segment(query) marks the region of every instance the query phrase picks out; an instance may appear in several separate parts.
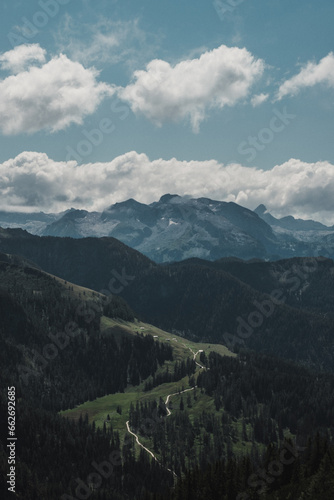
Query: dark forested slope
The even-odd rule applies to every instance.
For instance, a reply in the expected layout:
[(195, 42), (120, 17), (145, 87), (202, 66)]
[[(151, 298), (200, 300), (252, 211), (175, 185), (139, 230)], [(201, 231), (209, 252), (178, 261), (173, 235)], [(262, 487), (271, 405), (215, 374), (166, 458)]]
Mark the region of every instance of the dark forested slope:
[(332, 260), (323, 258), (297, 258), (274, 262), (253, 261), (247, 262), (229, 259), (212, 262), (194, 259), (175, 264), (157, 265), (136, 251), (111, 238), (91, 238), (76, 240), (69, 238), (36, 237), (20, 230), (0, 230), (0, 250), (19, 254), (35, 262), (45, 270), (68, 280), (96, 290), (122, 296), (140, 318), (170, 331), (174, 330), (187, 337), (223, 343), (232, 348), (246, 347), (304, 363), (317, 369), (334, 370), (334, 336), (333, 331), (334, 317), (332, 307), (334, 291), (334, 265)]

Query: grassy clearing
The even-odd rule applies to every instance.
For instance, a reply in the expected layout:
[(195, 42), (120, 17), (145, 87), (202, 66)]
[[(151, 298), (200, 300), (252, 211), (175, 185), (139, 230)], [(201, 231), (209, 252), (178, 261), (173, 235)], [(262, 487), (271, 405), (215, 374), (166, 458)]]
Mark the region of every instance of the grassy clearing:
[(179, 336), (164, 331), (152, 325), (135, 320), (133, 323), (115, 319), (111, 319), (104, 316), (101, 320), (101, 332), (109, 332), (118, 337), (123, 333), (124, 335), (129, 334), (143, 333), (145, 335), (151, 335), (161, 342), (170, 343), (172, 346), (175, 360), (182, 360), (191, 356), (191, 348), (195, 353), (202, 349), (206, 354), (208, 356), (210, 352), (216, 352), (223, 356), (230, 356), (235, 357), (236, 355), (230, 351), (227, 347), (219, 344), (195, 342), (191, 341)]
[[(135, 406), (137, 402), (141, 402), (157, 400), (161, 397), (165, 401), (168, 395), (189, 387), (188, 381), (188, 377), (186, 377), (179, 381), (161, 385), (147, 392), (143, 392), (143, 384), (137, 387), (128, 387), (124, 393), (118, 393), (104, 396), (93, 401), (89, 401), (73, 409), (61, 412), (61, 415), (72, 420), (78, 420), (80, 416), (84, 417), (87, 412), (89, 423), (95, 422), (96, 427), (102, 428), (104, 423), (111, 425), (107, 421), (108, 413), (110, 417), (110, 422), (114, 430), (119, 432), (122, 440), (126, 433), (126, 422), (129, 417), (129, 409), (132, 402)], [(122, 411), (120, 415), (117, 411), (117, 407), (121, 407)], [(174, 401), (174, 397), (171, 399)]]
[[(95, 422), (96, 426), (102, 428), (104, 423), (111, 425), (107, 421), (107, 415), (109, 414), (112, 427), (120, 433), (121, 440), (125, 437), (130, 404), (133, 403), (157, 400), (161, 397), (165, 402), (167, 396), (189, 388), (189, 376), (177, 382), (167, 383), (154, 388), (148, 392), (144, 392), (144, 381), (141, 385), (134, 387), (127, 387), (124, 393), (118, 393), (104, 396), (80, 405), (73, 409), (61, 412), (62, 415), (70, 419), (76, 420), (88, 413), (89, 423)], [(226, 356), (236, 356), (223, 345), (193, 342), (176, 335), (173, 335), (154, 326), (137, 320), (133, 323), (121, 320), (108, 318), (104, 316), (101, 319), (101, 332), (105, 335), (111, 334), (115, 336), (116, 341), (120, 341), (123, 336), (132, 336), (138, 333), (145, 335), (151, 335), (158, 341), (171, 344), (173, 348), (174, 360), (163, 365), (158, 371), (165, 371), (168, 365), (170, 371), (172, 371), (175, 363), (193, 357), (193, 353), (197, 353), (195, 361), (199, 361), (199, 355), (198, 351), (203, 350), (207, 356), (213, 351)], [(183, 394), (183, 401), (192, 421), (201, 411), (214, 411), (213, 399), (196, 389), (197, 401), (195, 401), (193, 391)], [(176, 395), (171, 398), (175, 412), (179, 408), (180, 396)], [(187, 408), (187, 394), (191, 394), (192, 408)], [(119, 406), (122, 410), (121, 415), (116, 411)], [(197, 374), (202, 370), (198, 367), (196, 372)], [(83, 287), (77, 287), (76, 293)], [(151, 444), (147, 440), (147, 445)]]

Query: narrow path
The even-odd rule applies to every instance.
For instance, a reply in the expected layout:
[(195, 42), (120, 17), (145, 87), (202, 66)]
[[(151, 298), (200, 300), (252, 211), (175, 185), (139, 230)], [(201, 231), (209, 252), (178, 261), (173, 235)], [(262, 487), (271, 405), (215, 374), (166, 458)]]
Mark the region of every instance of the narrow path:
[(190, 350), (193, 355), (193, 360), (194, 360), (196, 365), (200, 367), (201, 369), (205, 369), (205, 367), (200, 364), (196, 361), (196, 357), (199, 353), (203, 352), (203, 350), (199, 350), (195, 353), (192, 349), (192, 348), (187, 346), (187, 345), (183, 343), (182, 345), (188, 349)]
[(178, 395), (188, 391), (194, 390), (196, 386), (194, 387), (190, 388), (182, 391), (171, 394), (168, 395), (165, 402), (167, 412), (168, 412), (167, 416), (171, 415), (171, 412), (167, 406), (168, 403), (171, 396)]
[(154, 460), (156, 460), (159, 464), (159, 462), (155, 455), (147, 448), (141, 443), (140, 443), (139, 439), (137, 435), (131, 431), (129, 424), (129, 421), (127, 421), (126, 424), (128, 432), (134, 436), (138, 445), (141, 447), (152, 456)]
[[(127, 430), (128, 432), (135, 437), (136, 441), (137, 444), (148, 453), (149, 453), (154, 460), (161, 465), (161, 464), (157, 458), (152, 451), (151, 451), (142, 444), (139, 439), (138, 435), (131, 431), (129, 424), (129, 421), (126, 422)], [(186, 392), (194, 390), (197, 386), (194, 386), (194, 387), (186, 389), (185, 390), (170, 394), (166, 397), (166, 401), (165, 402), (167, 413), (167, 417), (171, 415), (171, 412), (167, 406), (171, 397), (177, 395), (182, 394)], [(207, 369), (196, 361), (196, 357), (200, 352), (204, 352), (202, 350), (198, 350), (196, 353), (189, 347), (187, 347), (184, 343), (183, 346), (190, 350), (193, 355), (193, 360), (195, 361), (196, 365), (200, 367), (202, 369)], [(172, 470), (166, 467), (165, 468), (175, 476), (173, 477), (178, 477), (176, 473)]]
[[(129, 421), (127, 421), (126, 424), (128, 432), (135, 437), (136, 441), (137, 444), (143, 449), (150, 454), (155, 461), (161, 465), (161, 464), (157, 458), (152, 451), (151, 451), (142, 444), (139, 439), (138, 435), (131, 431), (129, 424)], [(169, 401), (170, 397), (184, 393), (195, 389), (196, 386), (191, 388), (171, 394), (168, 395), (165, 402), (167, 413), (168, 411), (167, 416), (171, 415), (171, 412), (167, 406), (167, 405)], [(165, 467), (168, 471), (172, 473), (175, 477), (178, 477), (176, 473), (172, 470), (166, 467)]]

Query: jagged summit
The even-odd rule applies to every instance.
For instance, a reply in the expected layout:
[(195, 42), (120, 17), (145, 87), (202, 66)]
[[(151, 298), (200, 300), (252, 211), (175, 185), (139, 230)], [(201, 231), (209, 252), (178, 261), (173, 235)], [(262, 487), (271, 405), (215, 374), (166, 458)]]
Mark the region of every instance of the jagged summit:
[(267, 209), (265, 205), (263, 204), (261, 204), (253, 211), (260, 216), (266, 213), (267, 211)]
[(2, 217), (0, 211), (0, 226), (25, 229), (32, 234), (78, 238), (111, 236), (142, 253), (156, 262), (168, 262), (194, 258), (214, 260), (230, 256), (245, 259), (258, 259), (272, 260), (306, 255), (334, 257), (334, 229), (314, 221), (306, 221), (289, 216), (279, 219), (270, 214), (265, 205), (261, 204), (253, 211), (232, 202), (224, 202), (210, 199), (206, 197), (196, 198), (167, 193), (157, 201), (147, 204), (139, 202), (132, 198), (112, 205), (102, 212), (89, 212), (85, 210), (71, 209), (60, 214), (45, 214), (39, 219), (29, 214), (6, 214)]
[(134, 208), (137, 207), (145, 205), (132, 198), (131, 198), (127, 200), (122, 202), (118, 202), (113, 205), (112, 205), (108, 208), (112, 208), (118, 206), (118, 207), (121, 206)]
[(166, 194), (160, 197), (159, 203), (167, 203), (171, 201), (172, 199), (177, 198), (182, 198), (179, 195), (175, 194)]

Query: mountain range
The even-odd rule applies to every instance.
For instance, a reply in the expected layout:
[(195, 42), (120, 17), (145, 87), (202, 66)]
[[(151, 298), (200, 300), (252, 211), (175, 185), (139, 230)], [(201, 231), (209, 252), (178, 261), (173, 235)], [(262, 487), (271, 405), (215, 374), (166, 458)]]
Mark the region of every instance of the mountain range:
[[(248, 480), (267, 470), (272, 471), (266, 492), (267, 500), (300, 499), (305, 497), (322, 500), (334, 491), (333, 474), (334, 316), (334, 261), (324, 257), (297, 257), (279, 260), (241, 259), (233, 256), (210, 260), (193, 257), (180, 262), (157, 263), (113, 237), (91, 237), (79, 238), (33, 235), (22, 229), (0, 229), (0, 376), (6, 387), (17, 387), (17, 434), (20, 438), (17, 462), (17, 498), (54, 500), (79, 498), (165, 500), (259, 498), (258, 492)], [(245, 229), (262, 237), (263, 248), (275, 241), (275, 229), (253, 213), (251, 227)], [(6, 491), (7, 457), (5, 445), (7, 424), (0, 427), (0, 492)], [(277, 476), (273, 464), (298, 446), (302, 452)], [(238, 205), (227, 205), (226, 212), (239, 228), (244, 224)], [(7, 391), (0, 390), (0, 422), (7, 423)], [(98, 470), (99, 491), (91, 495), (93, 470)], [(112, 476), (105, 475), (108, 459), (117, 458)], [(150, 212), (144, 204), (143, 212), (149, 223)], [(186, 221), (193, 216), (193, 211), (182, 215)], [(138, 212), (137, 202), (131, 202), (134, 211)]]
[(0, 227), (25, 229), (34, 235), (78, 238), (93, 237), (114, 237), (158, 263), (180, 261), (194, 257), (213, 261), (225, 257), (233, 256), (244, 259), (258, 258), (268, 260), (274, 260), (299, 256), (317, 256), (334, 257), (334, 227), (328, 227), (316, 221), (306, 221), (289, 216), (278, 219), (272, 216), (263, 204), (253, 211), (231, 202), (223, 202), (202, 198), (196, 199), (167, 194), (158, 201), (147, 205), (131, 199), (111, 206), (102, 212), (89, 212), (85, 210), (72, 209), (58, 214), (20, 214), (0, 212)]

